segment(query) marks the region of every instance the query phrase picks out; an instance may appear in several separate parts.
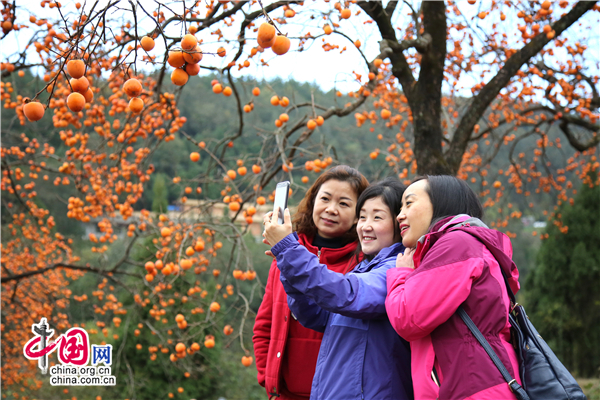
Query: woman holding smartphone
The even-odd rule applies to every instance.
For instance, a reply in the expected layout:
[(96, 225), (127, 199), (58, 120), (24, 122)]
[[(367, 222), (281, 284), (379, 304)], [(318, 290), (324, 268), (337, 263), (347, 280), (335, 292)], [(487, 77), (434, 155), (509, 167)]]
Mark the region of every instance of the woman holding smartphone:
[(387, 270), (395, 268), (397, 255), (403, 252), (399, 227), (395, 220), (400, 208), (402, 194), (405, 187), (397, 179), (387, 179), (369, 186), (359, 197), (356, 208), (358, 217), (357, 230), (360, 248), (364, 256), (362, 261), (352, 266), (348, 273), (342, 274), (330, 270), (314, 255), (301, 246), (292, 230), (289, 210), (285, 209), (284, 224), (275, 224), (271, 212), (265, 216), (265, 238), (273, 246), (271, 250), (276, 257), (283, 287), (288, 295), (288, 306), (304, 326), (324, 333), (311, 390), (311, 400), (361, 400), (365, 399), (390, 400), (411, 400), (413, 395), (410, 367), (410, 348), (408, 343), (396, 334), (387, 317), (385, 307)]
[[(309, 400), (311, 387), (323, 334), (304, 327), (292, 315), (287, 303), (287, 296), (280, 280), (280, 273), (275, 259), (271, 266), (264, 296), (255, 320), (253, 341), (259, 384), (264, 386), (270, 398), (301, 400)], [(356, 224), (358, 219), (355, 210), (358, 198), (368, 185), (366, 178), (356, 170), (341, 164), (325, 172), (319, 177), (307, 192), (299, 206), (293, 222), (294, 229), (298, 234), (298, 239), (301, 244), (331, 270), (342, 273), (346, 272), (357, 248)]]

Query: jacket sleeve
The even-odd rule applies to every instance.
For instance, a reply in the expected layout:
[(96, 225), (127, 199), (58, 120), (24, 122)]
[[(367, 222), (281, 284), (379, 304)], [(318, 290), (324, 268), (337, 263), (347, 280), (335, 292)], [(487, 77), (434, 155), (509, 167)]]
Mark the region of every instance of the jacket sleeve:
[(456, 237), (457, 233), (451, 233), (440, 238), (429, 250), (418, 269), (414, 270), (407, 268), (395, 268), (387, 270), (387, 287), (388, 293), (385, 303), (388, 316), (391, 324), (399, 335), (408, 341), (414, 341), (429, 335), (433, 330), (446, 321), (455, 313), (459, 305), (463, 303), (470, 293), (473, 281), (480, 277), (483, 269), (484, 261), (482, 257), (473, 256), (483, 246), (467, 234), (460, 233), (468, 237)]
[(319, 306), (307, 296), (293, 288), (287, 281), (282, 274), (280, 278), (287, 295), (287, 303), (293, 315), (302, 326), (320, 332), (324, 332), (325, 330), (330, 313)]
[(258, 382), (261, 386), (265, 387), (265, 374), (267, 362), (268, 351), (271, 338), (271, 327), (272, 321), (274, 273), (276, 270), (276, 262), (274, 259), (270, 268), (265, 291), (261, 304), (257, 313), (253, 330), (253, 343), (254, 353), (256, 361), (257, 375)]
[(316, 256), (309, 252), (305, 247), (301, 246), (293, 235), (289, 235), (272, 248), (272, 252), (277, 258), (277, 265), (281, 272), (281, 276), (285, 278), (288, 286), (305, 295), (324, 310), (353, 318), (368, 319), (385, 317), (386, 277), (386, 270), (395, 265), (395, 257), (386, 259), (380, 267), (367, 273), (346, 275), (329, 270), (326, 265), (320, 264)]

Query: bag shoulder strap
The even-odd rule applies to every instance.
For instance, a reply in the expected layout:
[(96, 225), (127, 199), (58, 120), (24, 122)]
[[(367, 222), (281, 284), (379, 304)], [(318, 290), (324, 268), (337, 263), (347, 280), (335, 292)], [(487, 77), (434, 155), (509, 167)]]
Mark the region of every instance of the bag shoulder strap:
[(457, 312), (461, 318), (477, 340), (479, 342), (500, 372), (507, 383), (511, 391), (516, 394), (519, 399), (530, 400), (527, 394), (520, 384), (512, 377), (489, 343), (469, 316), (462, 306), (458, 306)]

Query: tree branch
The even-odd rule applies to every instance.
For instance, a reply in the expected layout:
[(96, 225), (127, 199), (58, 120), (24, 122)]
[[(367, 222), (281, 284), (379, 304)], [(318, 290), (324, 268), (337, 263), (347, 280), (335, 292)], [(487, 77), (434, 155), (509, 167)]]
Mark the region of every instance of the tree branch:
[(357, 4), (375, 21), (382, 36), (383, 41), (386, 42), (392, 51), (385, 52), (385, 55), (389, 58), (392, 65), (392, 73), (399, 81), (407, 98), (412, 97), (412, 91), (415, 80), (407, 61), (401, 49), (395, 50), (392, 46), (398, 43), (394, 28), (391, 23), (390, 16), (388, 15), (380, 2), (373, 2), (359, 1)]
[(390, 0), (385, 8), (385, 12), (390, 20), (397, 6), (398, 2), (397, 0)]
[[(59, 268), (63, 268), (97, 273), (101, 275), (108, 276), (112, 272), (105, 270), (101, 269), (87, 266), (80, 266), (68, 264), (61, 263), (57, 263), (47, 267), (14, 275), (7, 277), (2, 277), (0, 281), (2, 284), (13, 281), (22, 279), (41, 274)], [(121, 271), (114, 271), (117, 273), (132, 276), (139, 277), (139, 275), (125, 272)]]
[(590, 140), (586, 142), (581, 142), (579, 138), (571, 131), (569, 127), (569, 123), (567, 118), (563, 118), (559, 126), (560, 128), (567, 138), (572, 147), (578, 151), (582, 152), (597, 145), (600, 141), (600, 136), (595, 132)]

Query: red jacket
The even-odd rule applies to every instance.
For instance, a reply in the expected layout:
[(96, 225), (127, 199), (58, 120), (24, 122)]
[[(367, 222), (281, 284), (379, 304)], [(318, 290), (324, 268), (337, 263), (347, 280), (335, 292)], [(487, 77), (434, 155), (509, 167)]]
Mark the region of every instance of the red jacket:
[[(259, 384), (265, 387), (269, 396), (277, 396), (280, 400), (289, 399), (297, 400), (309, 398), (318, 355), (323, 334), (303, 327), (292, 316), (287, 304), (287, 296), (280, 281), (280, 272), (274, 259), (270, 269), (264, 297), (255, 320), (253, 341)], [(299, 233), (299, 242), (312, 253), (319, 256), (320, 261), (327, 265), (329, 269), (338, 272), (345, 273), (358, 243), (353, 242), (339, 249), (322, 248), (320, 252), (318, 248), (311, 245), (313, 239)]]

